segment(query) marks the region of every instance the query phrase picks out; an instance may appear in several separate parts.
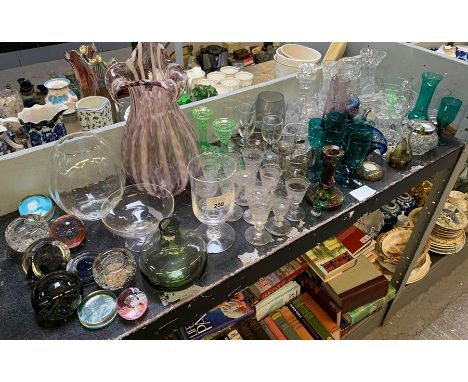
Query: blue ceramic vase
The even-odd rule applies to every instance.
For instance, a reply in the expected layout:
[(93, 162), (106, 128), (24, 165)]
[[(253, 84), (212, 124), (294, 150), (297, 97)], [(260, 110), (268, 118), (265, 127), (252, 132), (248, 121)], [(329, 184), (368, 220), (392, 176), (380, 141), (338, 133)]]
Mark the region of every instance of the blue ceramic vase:
[(394, 200), (381, 207), (380, 210), (384, 215), (384, 225), (381, 231), (381, 232), (385, 232), (390, 230), (396, 222), (398, 216), (401, 212), (401, 207), (397, 204), (395, 200)]

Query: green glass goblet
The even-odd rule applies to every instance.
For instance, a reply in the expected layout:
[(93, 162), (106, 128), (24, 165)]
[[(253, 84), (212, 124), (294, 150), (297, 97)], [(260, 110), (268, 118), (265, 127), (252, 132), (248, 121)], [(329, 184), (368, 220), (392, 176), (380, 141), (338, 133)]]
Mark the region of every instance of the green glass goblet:
[(229, 118), (219, 118), (213, 121), (213, 128), (215, 132), (217, 137), (221, 144), (221, 148), (220, 149), (221, 153), (228, 153), (228, 146), (231, 139), (232, 132), (236, 127), (236, 122)]
[(442, 97), (437, 114), (437, 122), (438, 124), (437, 129), (437, 133), (439, 137), (439, 146), (444, 146), (448, 143), (442, 138), (442, 133), (448, 126), (448, 125), (454, 121), (460, 109), (462, 104), (462, 100), (452, 97)]

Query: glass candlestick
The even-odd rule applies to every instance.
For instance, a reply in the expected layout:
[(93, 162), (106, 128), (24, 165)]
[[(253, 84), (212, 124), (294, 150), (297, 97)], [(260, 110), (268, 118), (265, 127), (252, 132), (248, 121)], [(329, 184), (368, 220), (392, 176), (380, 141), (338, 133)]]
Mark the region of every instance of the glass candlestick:
[(213, 128), (215, 131), (217, 137), (221, 144), (221, 148), (220, 149), (221, 153), (226, 153), (229, 151), (228, 148), (233, 130), (236, 128), (236, 122), (229, 118), (219, 118), (213, 121)]
[(437, 133), (439, 137), (439, 145), (443, 146), (447, 144), (442, 136), (442, 132), (446, 129), (448, 125), (454, 121), (460, 109), (462, 104), (462, 100), (452, 97), (442, 97), (440, 105), (437, 114), (437, 122), (438, 124), (437, 129)]
[(208, 123), (211, 118), (213, 114), (212, 110), (207, 107), (203, 106), (197, 106), (192, 111), (192, 116), (196, 121), (196, 126), (198, 130), (199, 138), (199, 143), (200, 152), (207, 152), (211, 151), (211, 146), (207, 140), (207, 135)]
[(427, 112), (435, 90), (439, 83), (443, 78), (441, 74), (430, 72), (423, 72), (422, 75), (422, 82), (419, 95), (415, 105), (413, 109), (408, 115), (408, 119), (423, 120), (428, 120), (428, 114)]
[(336, 168), (342, 160), (344, 154), (344, 150), (341, 147), (333, 145), (326, 145), (323, 149), (323, 162), (324, 166), (320, 182), (310, 187), (307, 192), (306, 197), (307, 201), (314, 206), (314, 201), (319, 205), (321, 210), (333, 210), (338, 208), (342, 205), (344, 198), (342, 192), (334, 186), (335, 180)]

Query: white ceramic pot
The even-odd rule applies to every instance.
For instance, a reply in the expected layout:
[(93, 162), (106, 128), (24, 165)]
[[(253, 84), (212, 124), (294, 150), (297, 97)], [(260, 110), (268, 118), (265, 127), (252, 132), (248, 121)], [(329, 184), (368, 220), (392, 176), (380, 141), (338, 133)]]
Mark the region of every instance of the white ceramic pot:
[(216, 90), (218, 95), (224, 94), (229, 92), (230, 91), (228, 87), (218, 84), (214, 86)]
[(236, 78), (232, 77), (233, 78), (229, 77), (230, 78), (227, 78), (222, 81), (221, 80), (221, 85), (226, 87), (230, 89), (228, 90), (232, 92), (232, 91), (240, 89), (240, 80)]
[(48, 93), (45, 99), (46, 103), (54, 104), (64, 104), (69, 108), (64, 113), (64, 115), (71, 114), (75, 112), (75, 106), (78, 100), (76, 94), (71, 90), (69, 88), (70, 81), (66, 78), (55, 78), (49, 80), (44, 83), (44, 86), (48, 89)]
[(222, 72), (216, 71), (218, 72), (212, 72), (208, 74), (207, 75), (207, 79), (209, 79), (217, 81), (218, 83), (225, 79), (226, 78), (226, 74)]
[(235, 75), (235, 74), (239, 72), (239, 68), (238, 68), (231, 66), (225, 66), (220, 68), (220, 72), (224, 73), (227, 76), (231, 76), (231, 77)]
[(109, 125), (113, 123), (110, 101), (106, 98), (101, 96), (89, 96), (91, 97), (86, 97), (77, 102), (76, 109), (81, 128), (85, 131), (91, 130)]
[(308, 62), (312, 62), (316, 63), (321, 58), (321, 54), (317, 50), (304, 46), (297, 44), (286, 44), (277, 49), (284, 56), (288, 58), (305, 61)]
[(198, 81), (205, 78), (205, 72), (199, 67), (194, 67), (194, 68), (187, 70), (186, 73), (188, 80), (188, 86), (191, 91), (194, 87), (194, 86), (198, 84)]
[(202, 79), (198, 81), (197, 85), (209, 86), (213, 86), (213, 87), (218, 84), (218, 81), (211, 79)]
[(306, 63), (317, 63), (321, 60), (321, 56), (320, 52), (313, 50), (317, 53), (313, 59), (302, 59), (286, 57), (282, 52), (280, 48), (278, 48), (276, 52), (275, 59), (278, 62), (284, 65), (293, 66), (299, 67), (301, 64)]
[(254, 76), (252, 73), (244, 71), (239, 71), (241, 72), (236, 73), (234, 77), (240, 80), (240, 86), (243, 88), (249, 86), (251, 86), (253, 82)]

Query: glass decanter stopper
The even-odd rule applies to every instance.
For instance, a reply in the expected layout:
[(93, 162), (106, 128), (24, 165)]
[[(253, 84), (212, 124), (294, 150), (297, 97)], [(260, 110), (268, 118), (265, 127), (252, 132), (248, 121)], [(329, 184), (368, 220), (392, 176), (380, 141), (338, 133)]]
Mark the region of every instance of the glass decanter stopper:
[(206, 263), (206, 246), (202, 238), (191, 231), (179, 230), (179, 221), (174, 218), (166, 218), (161, 221), (159, 225), (161, 236), (156, 235), (144, 244), (140, 255), (139, 266), (142, 273), (151, 284), (158, 288), (168, 290), (177, 290), (186, 288), (195, 282), (201, 275)]
[(428, 120), (428, 114), (427, 112), (435, 90), (439, 83), (443, 78), (441, 74), (430, 72), (423, 72), (422, 75), (422, 82), (419, 95), (417, 99), (416, 104), (412, 111), (408, 115), (408, 119), (423, 120)]
[(199, 137), (199, 144), (200, 152), (208, 152), (212, 150), (210, 145), (207, 140), (207, 136), (208, 122), (211, 118), (213, 114), (212, 110), (207, 107), (203, 106), (197, 106), (192, 111), (192, 116), (196, 121), (196, 125), (198, 129)]
[(215, 131), (217, 137), (221, 144), (221, 148), (220, 149), (221, 153), (228, 153), (228, 147), (231, 137), (233, 131), (236, 127), (236, 123), (234, 120), (227, 118), (219, 118), (213, 121), (213, 128)]
[(141, 317), (146, 312), (148, 305), (147, 295), (143, 292), (137, 288), (127, 288), (118, 296), (117, 301), (117, 312), (120, 316), (126, 320), (135, 320)]

